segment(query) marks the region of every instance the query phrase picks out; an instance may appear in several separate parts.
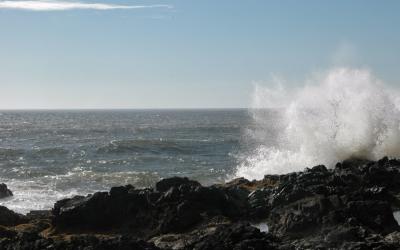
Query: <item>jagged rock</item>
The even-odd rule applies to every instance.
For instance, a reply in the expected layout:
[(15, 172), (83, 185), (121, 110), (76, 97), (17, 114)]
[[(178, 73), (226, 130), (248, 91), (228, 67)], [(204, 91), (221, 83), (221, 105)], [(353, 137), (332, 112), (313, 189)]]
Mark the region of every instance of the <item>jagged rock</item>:
[(184, 177), (185, 178), (179, 177), (173, 177), (171, 178), (167, 178), (160, 181), (156, 183), (156, 190), (160, 192), (164, 192), (168, 190), (172, 187), (178, 187), (183, 185), (194, 186), (202, 186), (197, 181), (189, 180), (188, 178)]
[[(385, 158), (377, 162), (361, 160), (350, 160), (337, 164), (335, 168), (329, 170), (322, 166), (317, 166), (299, 173), (295, 173), (282, 176), (279, 185), (271, 191), (270, 195), (265, 193), (269, 200), (268, 208), (269, 212), (268, 220), (271, 232), (289, 240), (306, 240), (310, 242), (316, 239), (321, 239), (326, 247), (348, 248), (355, 247), (354, 242), (365, 241), (363, 246), (372, 247), (369, 237), (374, 234), (383, 235), (400, 230), (398, 225), (393, 216), (392, 207), (399, 203), (395, 195), (399, 193), (400, 175), (400, 164), (396, 161)], [(373, 244), (381, 246), (388, 246), (382, 240)]]
[(26, 216), (16, 213), (3, 206), (0, 206), (0, 225), (5, 226), (13, 226), (27, 222), (28, 220), (26, 217)]
[(216, 220), (207, 225), (202, 226), (192, 231), (186, 233), (176, 234), (164, 234), (151, 238), (149, 241), (153, 243), (158, 247), (164, 249), (169, 249), (176, 250), (188, 248), (189, 246), (214, 233), (220, 225), (228, 225), (231, 223), (222, 219), (222, 221)]
[(387, 202), (378, 201), (374, 200), (368, 200), (366, 201), (352, 201), (348, 203), (346, 209), (343, 210), (348, 213), (346, 217), (354, 219), (357, 223), (367, 228), (372, 231), (385, 234), (393, 232), (400, 229), (399, 226), (394, 218), (393, 213), (390, 206)]
[(8, 189), (7, 185), (3, 183), (1, 183), (0, 186), (0, 199), (3, 198), (10, 197), (8, 196), (13, 196), (13, 195), (12, 191)]
[(139, 240), (131, 237), (123, 236), (100, 237), (88, 235), (74, 236), (69, 239), (57, 238), (45, 238), (35, 233), (29, 233), (23, 232), (9, 237), (0, 239), (0, 249), (9, 250), (40, 250), (44, 249), (53, 250), (87, 250), (91, 249), (102, 250), (133, 250), (131, 249), (140, 250), (161, 250), (157, 247), (152, 243), (149, 243), (143, 240)]
[(113, 230), (119, 232), (126, 232), (138, 236), (149, 236), (160, 233), (184, 232), (203, 222), (217, 216), (223, 216), (233, 220), (243, 217), (247, 212), (247, 201), (248, 191), (239, 187), (220, 187), (216, 186), (204, 187), (197, 182), (182, 178), (175, 177), (170, 179), (165, 179), (156, 184), (157, 190), (149, 189), (137, 190), (130, 186), (114, 188), (109, 192), (101, 192), (85, 197), (79, 196), (69, 199), (65, 199), (56, 203), (53, 210), (53, 225), (59, 230), (84, 230), (101, 232)]
[(51, 210), (33, 210), (26, 214), (26, 216), (29, 220), (46, 219), (51, 217), (52, 215)]
[(270, 250), (277, 249), (278, 240), (274, 237), (268, 234), (260, 232), (257, 228), (251, 226), (247, 223), (237, 223), (239, 224), (225, 225), (220, 226), (211, 234), (200, 238), (195, 242), (186, 247), (187, 250), (191, 249), (202, 250), (229, 250), (233, 249), (238, 250)]
[(394, 232), (390, 234), (389, 234), (385, 237), (385, 241), (389, 243), (395, 243), (399, 244), (400, 240), (400, 231), (396, 231), (398, 232)]
[(260, 189), (255, 190), (248, 195), (248, 201), (250, 208), (250, 217), (254, 218), (255, 219), (262, 219), (268, 216), (269, 209), (268, 202), (269, 195), (271, 194), (271, 190), (269, 189), (262, 188)]
[[(78, 196), (56, 202), (50, 215), (48, 211), (34, 211), (25, 216), (17, 214), (0, 206), (0, 249), (185, 249), (216, 250), (233, 249), (361, 249), (400, 249), (400, 228), (393, 215), (393, 210), (400, 210), (400, 161), (384, 158), (378, 161), (353, 159), (338, 163), (332, 170), (321, 165), (306, 169), (301, 172), (278, 175), (267, 175), (261, 180), (250, 181), (243, 178), (236, 179), (228, 183), (204, 187), (197, 182), (186, 178), (175, 177), (162, 180), (156, 184), (155, 188), (137, 189), (130, 185), (111, 188), (110, 192), (100, 192), (86, 196)], [(268, 225), (268, 233), (260, 232), (257, 228), (250, 226), (249, 222), (256, 224), (262, 222)]]

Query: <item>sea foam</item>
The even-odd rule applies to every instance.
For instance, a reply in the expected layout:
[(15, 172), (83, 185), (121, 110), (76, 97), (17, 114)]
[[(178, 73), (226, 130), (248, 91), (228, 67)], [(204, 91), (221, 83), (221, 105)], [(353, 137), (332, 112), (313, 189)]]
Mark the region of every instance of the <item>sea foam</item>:
[(368, 70), (343, 68), (335, 68), (307, 82), (303, 88), (295, 89), (286, 89), (279, 84), (273, 88), (259, 86), (255, 88), (253, 108), (251, 112), (254, 124), (245, 134), (247, 140), (253, 141), (253, 147), (241, 161), (236, 172), (236, 176), (243, 176), (250, 179), (260, 179), (266, 174), (278, 174), (301, 170), (321, 163), (331, 167), (337, 162), (350, 158), (360, 158), (376, 160), (383, 156), (400, 157), (400, 114), (399, 95), (374, 76)]

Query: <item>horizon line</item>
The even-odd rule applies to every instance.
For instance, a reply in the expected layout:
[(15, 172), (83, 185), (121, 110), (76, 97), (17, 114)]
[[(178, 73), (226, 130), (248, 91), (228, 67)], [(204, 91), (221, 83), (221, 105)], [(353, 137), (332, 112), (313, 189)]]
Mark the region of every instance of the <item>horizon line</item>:
[(252, 109), (248, 107), (195, 107), (193, 108), (10, 108), (12, 109), (4, 108), (6, 109), (0, 108), (0, 112), (9, 111), (104, 111), (111, 110), (109, 111), (116, 110), (237, 110)]

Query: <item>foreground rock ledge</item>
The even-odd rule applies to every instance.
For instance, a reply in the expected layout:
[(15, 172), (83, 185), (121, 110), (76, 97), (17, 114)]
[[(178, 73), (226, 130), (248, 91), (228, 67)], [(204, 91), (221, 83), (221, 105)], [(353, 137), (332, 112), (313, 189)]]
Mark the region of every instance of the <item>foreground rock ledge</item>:
[[(393, 215), (394, 211), (400, 210), (400, 161), (384, 158), (380, 161), (350, 160), (339, 163), (332, 169), (328, 169), (324, 166), (317, 166), (300, 172), (283, 175), (268, 175), (259, 181), (251, 181), (241, 178), (226, 184), (204, 187), (195, 181), (176, 177), (162, 180), (156, 184), (154, 189), (137, 189), (130, 185), (112, 188), (109, 192), (100, 192), (87, 196), (78, 196), (56, 202), (52, 211), (33, 211), (26, 216), (17, 214), (0, 206), (0, 249), (198, 249), (202, 250), (261, 249), (400, 249), (400, 228)], [(253, 225), (261, 223), (268, 223), (269, 232), (262, 232)]]

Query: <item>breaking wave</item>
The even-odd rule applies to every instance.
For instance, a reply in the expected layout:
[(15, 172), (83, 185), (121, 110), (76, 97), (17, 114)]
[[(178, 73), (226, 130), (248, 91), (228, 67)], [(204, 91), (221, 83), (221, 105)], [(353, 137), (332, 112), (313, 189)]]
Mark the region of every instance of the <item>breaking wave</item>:
[(301, 170), (319, 164), (324, 164), (329, 167), (340, 161), (350, 158), (362, 158), (376, 160), (384, 156), (395, 157), (400, 157), (400, 113), (399, 96), (395, 90), (385, 85), (367, 70), (343, 68), (336, 68), (322, 75), (316, 76), (301, 89), (285, 89), (281, 84), (273, 88), (257, 86), (255, 90), (253, 108), (251, 112), (254, 125), (246, 131), (245, 139), (252, 143), (251, 150), (243, 156), (237, 170), (236, 175), (252, 179), (262, 178), (266, 174), (278, 174)]
[(89, 170), (85, 170), (80, 168), (75, 168), (65, 174), (61, 175), (48, 175), (25, 179), (6, 179), (0, 178), (0, 182), (7, 182), (8, 187), (13, 191), (14, 196), (0, 200), (0, 205), (6, 206), (14, 211), (25, 214), (31, 210), (43, 210), (51, 209), (55, 201), (68, 197), (79, 195), (84, 195), (100, 191), (108, 191), (111, 187), (131, 184), (137, 187), (149, 187), (154, 185), (160, 178), (157, 173), (147, 172), (128, 171), (120, 172), (97, 172)]

